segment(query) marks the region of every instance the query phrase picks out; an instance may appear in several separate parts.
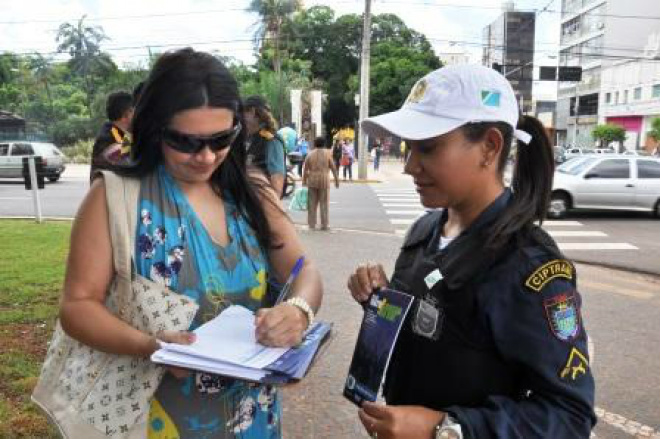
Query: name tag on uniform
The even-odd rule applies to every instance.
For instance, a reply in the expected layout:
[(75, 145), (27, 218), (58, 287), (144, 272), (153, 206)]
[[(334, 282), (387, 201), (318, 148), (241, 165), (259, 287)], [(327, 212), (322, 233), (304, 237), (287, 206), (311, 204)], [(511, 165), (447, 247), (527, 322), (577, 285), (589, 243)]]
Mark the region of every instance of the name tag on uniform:
[(438, 282), (442, 280), (444, 276), (442, 274), (440, 270), (436, 268), (436, 269), (429, 273), (424, 279), (425, 282), (428, 289), (431, 290)]

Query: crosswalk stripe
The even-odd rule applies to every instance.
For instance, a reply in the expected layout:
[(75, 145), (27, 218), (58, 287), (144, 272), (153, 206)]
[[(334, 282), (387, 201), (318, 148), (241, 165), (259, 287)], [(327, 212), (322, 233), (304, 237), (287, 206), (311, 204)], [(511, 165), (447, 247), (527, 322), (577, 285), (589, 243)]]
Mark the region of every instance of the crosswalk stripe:
[(391, 224), (396, 225), (411, 225), (415, 222), (416, 218), (405, 219), (401, 219), (393, 218), (394, 219), (390, 219)]
[[(409, 199), (405, 198), (389, 198), (385, 199), (380, 199), (380, 200), (382, 203), (387, 202), (398, 202), (409, 203), (414, 200)], [(421, 204), (417, 203), (416, 206), (420, 208), (424, 207)]]
[(560, 230), (562, 231), (549, 230), (548, 233), (553, 237), (605, 237), (609, 236), (606, 233), (598, 231), (572, 231)]
[(401, 202), (399, 203), (383, 203), (382, 206), (387, 208), (388, 207), (409, 207), (413, 208), (416, 207), (420, 207), (419, 204), (409, 204)]
[(571, 227), (580, 226), (584, 225), (581, 222), (577, 221), (549, 220), (543, 222), (543, 225), (547, 227)]
[(638, 250), (639, 248), (633, 245), (626, 243), (561, 243), (561, 242), (557, 244), (561, 250)]
[(419, 216), (425, 212), (424, 210), (386, 210), (386, 214), (389, 215), (415, 215)]

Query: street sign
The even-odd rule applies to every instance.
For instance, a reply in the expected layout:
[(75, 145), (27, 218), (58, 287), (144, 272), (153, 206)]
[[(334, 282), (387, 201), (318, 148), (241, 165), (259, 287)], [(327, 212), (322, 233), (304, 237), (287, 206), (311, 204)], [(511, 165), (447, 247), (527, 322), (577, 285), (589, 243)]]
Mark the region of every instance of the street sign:
[(559, 67), (558, 76), (558, 81), (573, 82), (580, 82), (582, 78), (582, 67)]
[(553, 66), (542, 66), (540, 67), (539, 76), (539, 80), (542, 81), (556, 81), (557, 77), (557, 67)]

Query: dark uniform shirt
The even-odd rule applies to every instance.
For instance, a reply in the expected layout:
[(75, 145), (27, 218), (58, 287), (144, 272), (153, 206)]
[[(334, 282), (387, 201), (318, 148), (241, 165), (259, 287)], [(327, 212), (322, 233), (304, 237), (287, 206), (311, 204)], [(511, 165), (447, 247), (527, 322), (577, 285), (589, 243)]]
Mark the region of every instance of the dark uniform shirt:
[[(113, 165), (125, 163), (130, 158), (130, 139), (124, 131), (111, 122), (105, 122), (101, 128), (95, 140), (92, 151), (90, 175), (90, 180), (93, 178), (97, 170), (108, 169)], [(104, 153), (108, 147), (115, 144), (123, 145), (121, 149), (114, 157), (109, 158), (104, 155)]]
[[(461, 425), (465, 439), (571, 439), (588, 438), (596, 420), (594, 413), (594, 382), (589, 365), (586, 335), (580, 313), (581, 300), (577, 288), (574, 266), (562, 256), (553, 240), (538, 227), (531, 226), (520, 232), (496, 253), (484, 249), (485, 227), (499, 217), (512, 197), (507, 189), (471, 226), (441, 251), (438, 246), (440, 233), (447, 218), (443, 211), (428, 213), (411, 228), (396, 264), (391, 287), (414, 295), (416, 299), (402, 330), (389, 367), (384, 390), (386, 401), (393, 405), (419, 405), (451, 413)], [(439, 310), (436, 332), (429, 338), (415, 325), (422, 298)], [(438, 276), (428, 276), (437, 269), (442, 279), (434, 284)]]

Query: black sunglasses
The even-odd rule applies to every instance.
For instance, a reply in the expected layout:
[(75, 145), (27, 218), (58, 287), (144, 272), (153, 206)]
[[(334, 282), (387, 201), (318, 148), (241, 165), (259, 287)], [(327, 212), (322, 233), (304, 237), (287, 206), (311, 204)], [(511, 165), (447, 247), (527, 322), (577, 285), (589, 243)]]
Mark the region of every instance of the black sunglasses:
[(180, 152), (190, 154), (195, 154), (202, 151), (207, 145), (212, 152), (217, 152), (227, 148), (235, 141), (242, 128), (240, 121), (230, 129), (213, 134), (209, 136), (201, 136), (185, 134), (169, 128), (163, 130), (162, 140), (172, 148)]

